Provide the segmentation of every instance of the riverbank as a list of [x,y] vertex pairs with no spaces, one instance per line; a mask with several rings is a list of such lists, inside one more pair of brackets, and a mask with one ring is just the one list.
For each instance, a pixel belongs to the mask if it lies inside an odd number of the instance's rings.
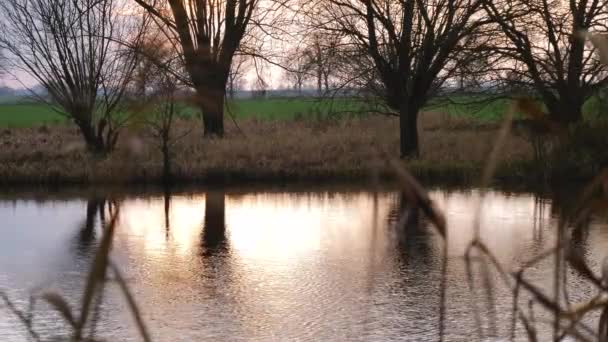
[[[398,120],[383,116],[335,120],[304,120],[264,121],[251,119],[238,121],[239,127],[228,121],[226,135],[223,140],[202,140],[199,120],[184,120],[176,123],[174,137],[188,134],[173,145],[173,175],[176,183],[233,184],[260,182],[370,182],[376,179],[388,181],[393,173],[378,151],[386,151],[389,155],[398,156]],[[31,185],[152,184],[159,183],[162,178],[162,158],[155,140],[146,134],[142,128],[124,130],[116,152],[103,159],[92,156],[85,151],[79,134],[75,127],[63,125],[0,129],[0,185],[5,186]],[[478,179],[488,154],[497,136],[498,125],[435,113],[422,114],[420,124],[421,156],[419,160],[403,161],[407,168],[420,179],[441,182],[472,183]],[[532,157],[531,145],[522,137],[510,135],[500,158],[499,177],[505,181],[525,178],[525,170],[519,167]]]

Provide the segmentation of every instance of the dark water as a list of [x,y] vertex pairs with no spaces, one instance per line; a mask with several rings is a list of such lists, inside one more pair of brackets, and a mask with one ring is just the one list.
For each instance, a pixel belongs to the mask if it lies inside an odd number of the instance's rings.
[[[280,192],[234,194],[217,191],[192,195],[128,198],[121,201],[112,259],[126,276],[155,341],[200,341],[204,340],[249,341],[286,341],[299,340],[322,341],[429,341],[438,339],[442,248],[442,240],[422,217],[409,210],[398,192],[367,193],[363,192]],[[27,308],[28,296],[50,290],[64,294],[74,306],[78,303],[90,261],[102,234],[101,222],[109,220],[111,208],[100,198],[49,201],[17,200],[0,200],[0,285],[22,310]],[[486,305],[484,292],[468,286],[463,254],[473,235],[473,223],[478,194],[476,190],[452,192],[437,190],[430,195],[445,213],[449,223],[449,257],[446,323],[446,340],[505,340],[509,335],[512,296],[504,286],[496,285],[494,309]],[[516,269],[523,261],[554,245],[558,205],[530,194],[509,194],[491,191],[484,202],[481,219],[481,235],[507,269]],[[97,336],[109,341],[139,341],[133,320],[117,284],[109,281],[94,319]],[[608,232],[604,219],[598,218],[589,222],[584,232],[575,236],[577,245],[595,271],[608,252]],[[65,324],[45,303],[35,306],[34,328],[44,336],[60,336]],[[0,301],[0,341],[28,341],[22,326]],[[551,289],[551,263],[542,263],[529,271],[527,278],[542,288]],[[592,287],[573,274],[569,278],[571,299],[575,301],[593,296]],[[474,313],[480,311],[481,330],[477,328]],[[520,324],[516,336],[523,337]]]

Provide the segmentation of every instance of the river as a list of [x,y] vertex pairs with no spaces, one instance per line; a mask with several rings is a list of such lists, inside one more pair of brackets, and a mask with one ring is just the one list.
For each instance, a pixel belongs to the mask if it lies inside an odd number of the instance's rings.
[[[64,295],[73,307],[77,307],[92,258],[111,214],[119,211],[111,258],[126,277],[154,341],[192,341],[215,340],[238,341],[438,341],[441,298],[443,239],[422,215],[410,209],[398,191],[307,190],[279,190],[248,192],[231,191],[183,192],[169,196],[158,194],[128,195],[113,205],[101,197],[5,196],[0,202],[0,287],[21,310],[27,310],[29,296],[51,291]],[[494,305],[490,305],[477,265],[476,285],[470,287],[463,256],[475,233],[474,222],[480,191],[436,189],[429,194],[447,218],[449,239],[444,340],[503,340],[511,336],[512,294],[491,270]],[[533,194],[488,191],[483,202],[480,219],[480,235],[506,270],[511,270],[555,244],[559,206],[549,198]],[[109,281],[92,319],[96,336],[108,341],[140,341],[131,313],[116,282]],[[608,231],[605,218],[595,217],[573,240],[594,271],[608,254]],[[45,303],[39,300],[34,309],[34,329],[46,337],[61,337],[67,323]],[[24,326],[0,300],[0,341],[29,341]],[[549,260],[530,269],[525,277],[550,293],[553,269]],[[568,279],[571,301],[582,300],[595,294],[593,287],[571,271]],[[523,327],[518,323],[515,339],[524,339]]]

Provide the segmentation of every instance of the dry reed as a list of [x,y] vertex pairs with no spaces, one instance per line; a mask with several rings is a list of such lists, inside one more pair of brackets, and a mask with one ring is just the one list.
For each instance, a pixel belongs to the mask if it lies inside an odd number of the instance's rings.
[[[367,177],[374,171],[387,178],[391,173],[390,166],[377,163],[377,150],[381,149],[394,156],[398,155],[398,121],[393,118],[375,116],[366,118],[334,120],[290,121],[267,121],[245,120],[239,122],[240,130],[229,123],[225,140],[203,140],[199,120],[177,121],[174,134],[178,136],[185,132],[191,132],[173,147],[173,175],[177,182],[235,183],[244,181],[335,180],[354,180]],[[13,129],[0,132],[0,184],[57,184],[156,183],[162,181],[162,156],[143,129],[135,127],[123,132],[117,151],[106,158],[97,158],[86,153],[77,130],[68,126]],[[452,118],[442,113],[425,113],[420,123],[422,159],[407,162],[408,169],[417,177],[427,179],[466,181],[477,178],[499,128],[488,124],[481,127],[476,121]],[[524,139],[510,135],[503,159],[515,162],[530,159],[531,151]]]

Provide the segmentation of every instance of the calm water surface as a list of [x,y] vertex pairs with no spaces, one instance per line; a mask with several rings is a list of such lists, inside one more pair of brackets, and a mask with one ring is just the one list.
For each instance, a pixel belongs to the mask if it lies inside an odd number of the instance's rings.
[[[126,198],[121,203],[112,258],[126,276],[155,341],[286,341],[299,340],[322,341],[408,341],[437,340],[440,299],[442,240],[425,220],[409,210],[398,192],[367,193],[363,192],[276,192],[241,194],[215,191],[201,194]],[[78,301],[90,261],[103,231],[101,222],[109,219],[110,208],[99,198],[50,201],[17,199],[0,201],[0,287],[22,308],[26,308],[29,295],[51,290],[65,294],[75,306]],[[469,288],[462,256],[473,235],[472,225],[478,191],[436,191],[430,195],[445,213],[449,223],[449,255],[446,334],[448,340],[502,340],[509,335],[511,296],[504,287],[496,288],[496,310],[484,305],[482,291]],[[512,269],[554,244],[557,204],[533,195],[490,192],[483,206],[481,235],[505,266]],[[109,282],[95,318],[95,334],[109,341],[138,341],[134,324],[117,284]],[[604,220],[598,218],[589,223],[588,229],[574,238],[594,270],[608,253],[608,230]],[[59,336],[64,323],[46,304],[38,303],[35,309],[35,329],[45,336]],[[27,336],[18,321],[0,303],[0,341],[27,341]],[[541,287],[552,288],[550,262],[531,269],[528,278]],[[591,287],[573,274],[569,278],[572,300],[587,298],[594,294]],[[481,313],[482,330],[476,328],[474,307]]]

